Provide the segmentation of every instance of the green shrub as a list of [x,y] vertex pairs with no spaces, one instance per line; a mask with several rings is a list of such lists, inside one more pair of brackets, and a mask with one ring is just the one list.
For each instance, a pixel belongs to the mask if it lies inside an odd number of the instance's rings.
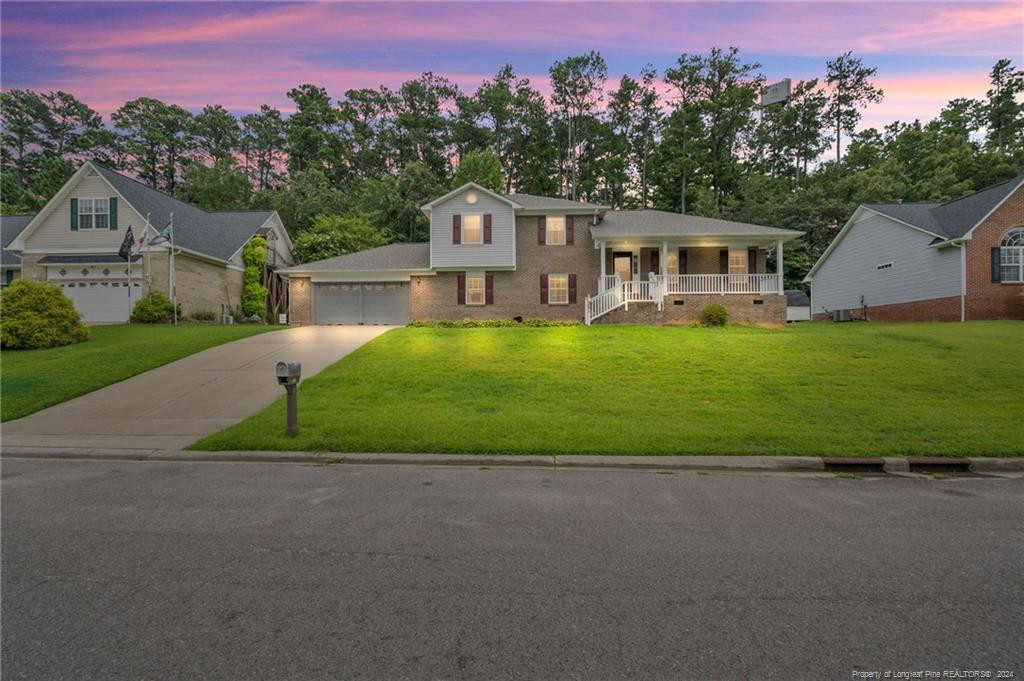
[[727,311],[723,305],[716,303],[706,305],[702,312],[701,317],[702,323],[706,326],[725,326],[728,321],[729,316]]
[[262,319],[265,313],[268,288],[262,284],[263,274],[267,260],[267,242],[262,236],[255,236],[243,248],[242,255],[245,266],[244,275],[244,283],[241,301],[241,305],[245,318],[257,317]]
[[173,304],[168,298],[158,291],[151,291],[136,302],[132,312],[132,320],[136,322],[146,324],[167,322],[171,320],[174,312]]
[[189,314],[189,318],[195,321],[210,322],[217,320],[217,313],[211,310],[195,310]]
[[560,327],[579,326],[582,322],[575,320],[553,320],[541,318],[527,317],[518,319],[513,318],[505,318],[474,320],[470,319],[464,320],[450,320],[412,321],[407,325],[411,327],[436,328],[502,328],[525,327],[535,328],[550,327]]
[[71,301],[54,285],[18,279],[0,293],[0,347],[11,349],[35,349],[56,347],[80,342],[88,338],[88,330],[82,322]]

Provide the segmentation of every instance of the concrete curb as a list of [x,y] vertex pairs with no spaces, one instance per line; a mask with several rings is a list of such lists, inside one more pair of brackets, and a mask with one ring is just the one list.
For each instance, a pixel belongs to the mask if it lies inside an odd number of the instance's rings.
[[[845,461],[856,467],[870,461],[888,473],[907,473],[912,461],[902,457],[886,457],[873,459],[808,457],[800,456],[706,456],[540,455],[502,455],[395,453],[353,453],[266,451],[186,451],[182,450],[18,447],[0,449],[1,458],[207,462],[259,463],[431,465],[489,467],[586,468],[637,470],[675,470],[787,472],[823,472]],[[977,457],[968,459],[971,472],[1024,473],[1024,458]],[[965,459],[948,458],[950,464],[962,464]]]

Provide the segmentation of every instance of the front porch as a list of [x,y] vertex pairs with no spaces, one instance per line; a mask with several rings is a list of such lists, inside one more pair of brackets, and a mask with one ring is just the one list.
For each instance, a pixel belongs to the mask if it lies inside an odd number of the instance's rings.
[[[597,295],[585,299],[585,320],[587,324],[622,306],[627,312],[631,304],[650,303],[662,310],[668,296],[749,295],[784,295],[783,268],[783,239],[748,238],[710,241],[705,239],[647,241],[605,240],[595,241],[595,248],[600,250],[601,272],[599,276]],[[775,255],[775,273],[767,272],[768,254]]]

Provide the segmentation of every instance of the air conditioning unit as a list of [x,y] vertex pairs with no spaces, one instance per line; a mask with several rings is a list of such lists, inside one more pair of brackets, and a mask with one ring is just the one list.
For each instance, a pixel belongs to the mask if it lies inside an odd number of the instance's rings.
[[848,322],[852,321],[852,311],[849,309],[838,309],[831,312],[833,322]]

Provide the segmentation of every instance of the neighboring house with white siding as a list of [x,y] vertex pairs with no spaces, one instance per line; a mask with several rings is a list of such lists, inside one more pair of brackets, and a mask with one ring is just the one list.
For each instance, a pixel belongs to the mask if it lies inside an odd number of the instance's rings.
[[851,310],[854,318],[898,321],[1024,318],[1024,177],[1018,177],[954,200],[940,203],[861,204],[804,279],[811,284],[811,310],[815,318],[823,318],[837,310]]
[[[290,239],[276,211],[207,212],[94,162],[85,162],[38,214],[30,218],[6,249],[20,257],[22,277],[58,284],[87,322],[127,322],[133,304],[150,289],[171,296],[172,279],[183,314],[231,311],[240,305],[244,265],[240,250],[256,234],[268,239],[268,263],[279,268],[292,264]],[[117,254],[130,226],[137,245],[131,265]],[[159,235],[171,222],[172,214],[175,254],[172,273],[169,242]]]
[[[602,205],[517,193],[502,195],[470,182],[422,206],[430,221],[430,244],[395,244],[288,268],[282,273],[290,279],[290,319],[293,324],[400,324],[412,320],[484,319],[530,317],[601,322],[680,323],[696,320],[709,302],[723,304],[735,321],[778,324],[786,322],[786,301],[781,276],[783,243],[799,236],[801,232],[653,210],[613,211]],[[775,271],[766,269],[769,251],[775,254]]]

